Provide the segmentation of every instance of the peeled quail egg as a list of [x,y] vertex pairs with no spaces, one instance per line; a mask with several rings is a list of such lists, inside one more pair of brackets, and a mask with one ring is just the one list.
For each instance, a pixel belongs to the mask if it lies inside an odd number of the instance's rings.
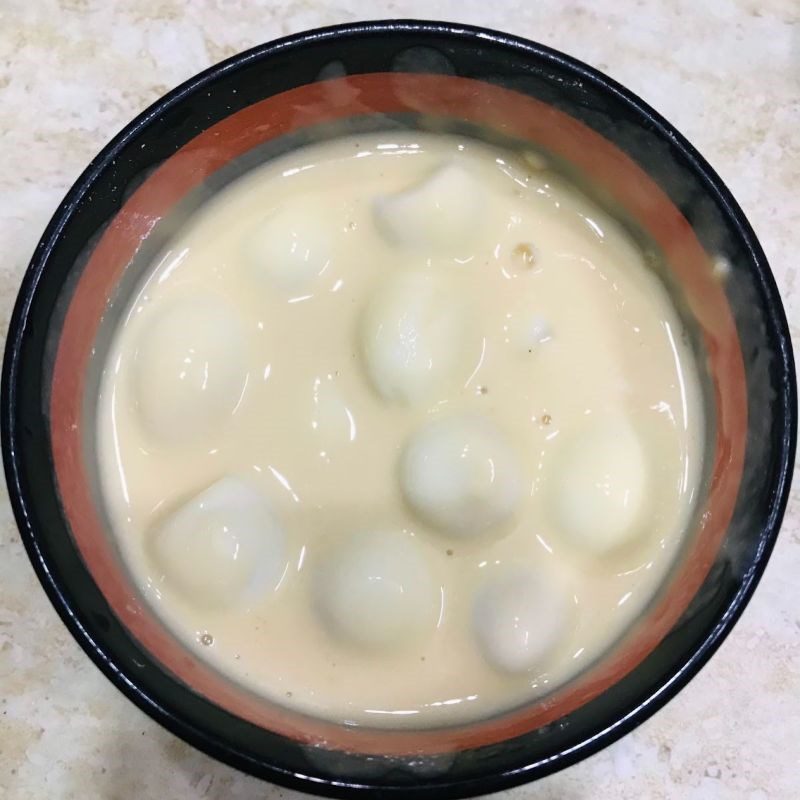
[[389,242],[410,249],[431,251],[447,254],[458,254],[473,238],[482,220],[485,193],[480,183],[470,172],[455,164],[446,164],[435,171],[419,184],[396,194],[379,197],[374,204],[374,213],[377,227]]
[[357,426],[355,416],[347,404],[345,396],[331,374],[318,376],[313,380],[311,400],[311,428],[323,444],[327,446],[334,446],[348,443],[355,440],[357,432]]
[[552,328],[547,319],[537,314],[531,313],[517,313],[513,315],[509,314],[503,327],[505,341],[518,351],[523,353],[532,352],[551,340],[553,336]]
[[220,300],[203,294],[187,294],[175,302],[162,306],[143,325],[137,345],[133,377],[135,397],[143,423],[149,431],[165,441],[187,440],[191,437],[207,435],[233,414],[245,390],[248,374],[246,338],[240,322],[235,313]]
[[569,598],[563,587],[548,573],[542,570],[517,568],[504,571],[490,579],[477,593],[473,608],[473,624],[475,635],[484,658],[498,670],[511,673],[518,673],[541,667],[563,639],[570,622]]
[[224,607],[242,603],[260,594],[273,591],[279,583],[287,564],[285,534],[263,495],[248,483],[235,477],[225,477],[205,489],[174,511],[152,532],[149,545],[153,562],[161,572],[167,585],[173,587],[188,600],[200,606]]
[[369,301],[360,327],[361,343],[365,367],[373,386],[384,399],[409,405],[426,402],[455,383],[460,376],[468,377],[469,361],[477,345],[470,330],[467,302],[455,291],[446,275],[411,271],[400,273],[386,280]]
[[642,443],[631,425],[625,420],[599,419],[564,444],[564,448],[555,461],[552,492],[552,512],[557,528],[577,545],[593,553],[606,553],[631,541],[641,534],[646,504],[649,469]]
[[418,430],[406,445],[400,461],[400,485],[406,501],[421,519],[448,535],[467,538],[495,531],[510,522],[518,508],[522,497],[523,471],[516,454],[504,433],[487,418],[476,415],[454,415],[435,420]]
[[246,263],[256,281],[270,289],[276,288],[288,291],[299,291],[310,287],[314,280],[328,269],[332,260],[332,237],[328,228],[300,205],[280,209],[260,222],[258,226],[250,232],[244,243]]
[[434,583],[424,554],[413,537],[402,531],[371,531],[352,536],[318,567],[315,588],[317,610],[329,631],[350,643],[367,648],[390,649],[400,647],[433,631],[436,625],[440,603],[438,587]]

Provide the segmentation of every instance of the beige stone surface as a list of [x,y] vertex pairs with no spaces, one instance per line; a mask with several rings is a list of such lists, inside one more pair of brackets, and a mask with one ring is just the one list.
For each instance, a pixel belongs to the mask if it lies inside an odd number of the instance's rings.
[[[495,0],[283,2],[155,0],[0,0],[0,331],[5,332],[17,286],[40,233],[65,190],[100,147],[135,114],[169,88],[213,62],[259,42],[304,28],[367,17],[438,17],[501,28],[552,45],[597,66],[644,97],[690,138],[728,183],[754,224],[777,276],[795,337],[800,337],[800,288],[797,284],[800,219],[800,2],[796,0]],[[795,800],[800,794],[800,484],[798,480],[779,543],[759,590],[734,632],[703,672],[666,708],[628,737],[578,766],[509,794],[534,800],[671,799]],[[257,782],[207,758],[160,729],[113,689],[71,640],[38,585],[21,546],[3,488],[0,511],[0,798],[214,799],[275,797],[291,794]]]

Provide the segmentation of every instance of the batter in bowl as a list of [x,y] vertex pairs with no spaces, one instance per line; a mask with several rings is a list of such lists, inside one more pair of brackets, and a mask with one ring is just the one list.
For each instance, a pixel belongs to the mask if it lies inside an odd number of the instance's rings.
[[654,598],[681,545],[702,472],[703,417],[696,367],[668,295],[625,230],[571,185],[533,160],[466,138],[412,132],[335,139],[278,157],[234,182],[199,211],[153,264],[112,341],[98,403],[98,454],[104,498],[122,555],[139,589],[178,637],[227,676],[288,707],[349,724],[420,727],[485,718],[549,692],[598,659]]

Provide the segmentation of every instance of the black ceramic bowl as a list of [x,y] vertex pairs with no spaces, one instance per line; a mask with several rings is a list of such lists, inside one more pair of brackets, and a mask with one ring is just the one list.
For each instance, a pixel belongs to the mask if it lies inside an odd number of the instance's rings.
[[[92,660],[138,706],[187,742],[241,769],[284,785],[336,796],[385,793],[454,797],[492,791],[537,778],[573,763],[621,736],[659,708],[695,674],[729,632],[755,588],[773,546],[786,503],[795,445],[795,378],[786,320],[764,255],[743,213],[719,178],[679,133],[635,96],[597,71],[549,49],[503,34],[458,25],[417,22],[361,23],[306,33],[256,48],[210,69],[167,95],[123,130],[88,167],[55,213],[25,275],[10,328],[3,371],[2,428],[6,472],[17,522],[38,577],[65,623]],[[114,322],[150,259],[174,227],[213,192],[254,164],[303,143],[354,131],[399,127],[455,131],[516,147],[531,146],[569,174],[627,225],[664,281],[683,318],[700,363],[708,416],[708,467],[694,523],[670,578],[643,618],[595,666],[550,696],[481,723],[443,729],[403,732],[343,727],[309,718],[250,695],[184,650],[141,600],[120,562],[106,527],[95,479],[93,406],[98,372]]]

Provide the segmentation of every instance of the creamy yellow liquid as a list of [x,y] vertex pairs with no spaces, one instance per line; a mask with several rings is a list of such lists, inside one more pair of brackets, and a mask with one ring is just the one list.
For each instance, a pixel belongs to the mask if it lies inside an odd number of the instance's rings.
[[[134,581],[179,638],[231,678],[284,704],[319,716],[362,724],[430,726],[490,716],[551,690],[599,658],[654,596],[681,543],[700,476],[703,426],[697,374],[667,294],[621,227],[558,176],[474,140],[408,132],[346,138],[297,150],[246,174],[201,209],[155,263],[113,340],[98,404],[99,453],[103,491],[118,542]],[[237,602],[219,607],[177,588],[152,553],[164,517],[226,475],[239,477],[261,492],[286,537],[286,558],[276,590],[251,587]],[[467,413],[491,420],[517,455],[522,491],[512,520],[486,536],[452,537],[423,521],[402,495],[397,466],[410,438],[428,421]],[[403,531],[423,556],[436,589],[436,620],[398,648],[366,648],[340,637],[319,611],[319,579],[345,536],[377,530]],[[403,272],[438,276],[468,317],[465,335],[459,338],[458,370],[421,397],[385,399],[367,374],[363,344],[365,310],[384,283]],[[599,554],[564,532],[563,495],[570,499],[570,452],[579,452],[584,432],[621,424],[634,433],[644,455],[644,503],[633,539]],[[474,597],[490,576],[510,567],[532,567],[552,577],[568,608],[553,647],[536,667],[515,672],[497,668],[476,643]],[[238,323],[236,358],[228,358],[207,384],[223,398],[198,425],[183,385],[149,372],[147,335],[186,298],[213,313],[217,303]],[[452,198],[455,240],[409,241],[387,234],[382,200],[424,183],[445,164],[469,178]],[[259,231],[278,215],[288,248],[310,238],[307,275],[259,271]],[[161,401],[184,406],[186,413],[152,423]],[[140,383],[163,380],[156,392]],[[298,221],[296,238],[286,233]]]

